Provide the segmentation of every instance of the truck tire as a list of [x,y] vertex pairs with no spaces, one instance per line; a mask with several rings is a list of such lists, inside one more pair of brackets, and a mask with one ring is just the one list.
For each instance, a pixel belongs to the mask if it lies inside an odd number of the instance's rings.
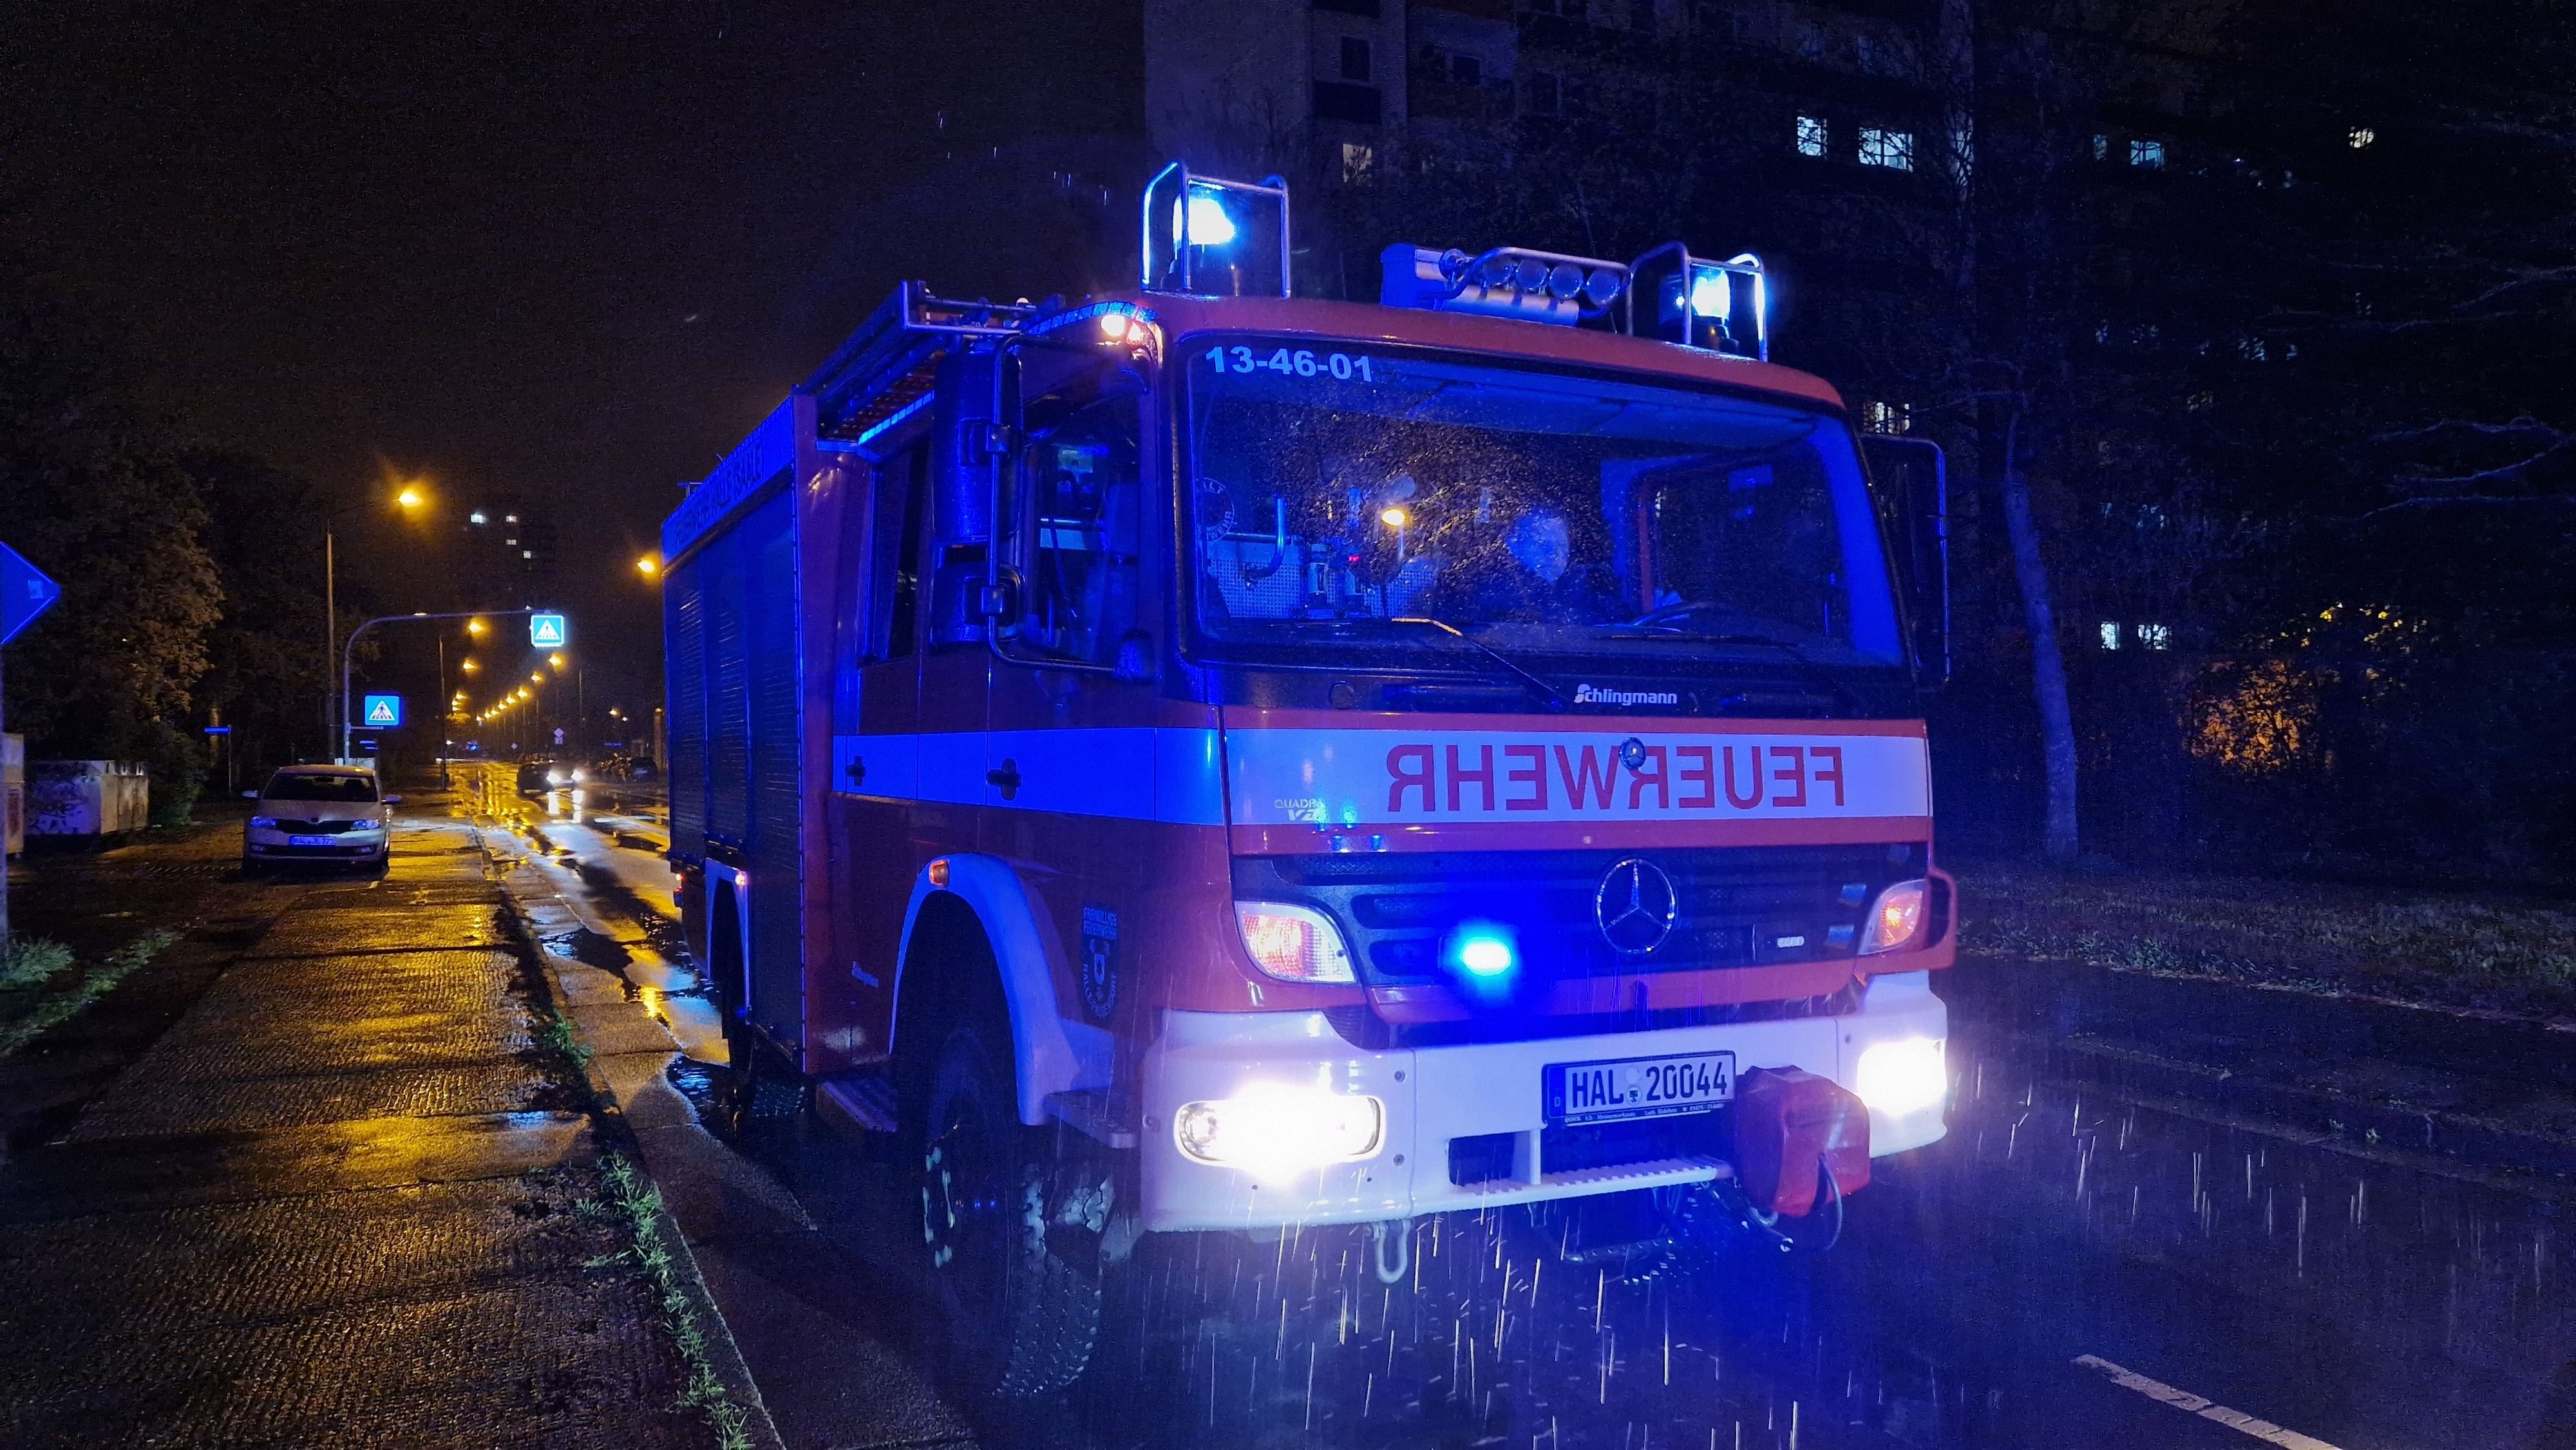
[[942,1362],[953,1387],[969,1397],[1021,1397],[1061,1390],[1081,1377],[1098,1338],[1103,1298],[1096,1243],[1064,1242],[1082,1230],[1055,1230],[1049,1219],[1051,1133],[1019,1123],[1007,1025],[991,1008],[966,1013],[948,1025],[928,1077],[920,1163],[924,1240],[944,1334]]

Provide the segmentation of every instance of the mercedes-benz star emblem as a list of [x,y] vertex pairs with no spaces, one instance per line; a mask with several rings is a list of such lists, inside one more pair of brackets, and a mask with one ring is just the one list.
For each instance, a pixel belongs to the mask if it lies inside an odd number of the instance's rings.
[[1604,939],[1622,955],[1643,955],[1656,949],[1670,936],[1677,914],[1678,898],[1674,885],[1663,870],[1643,858],[1628,857],[1608,868],[1595,891],[1594,916]]

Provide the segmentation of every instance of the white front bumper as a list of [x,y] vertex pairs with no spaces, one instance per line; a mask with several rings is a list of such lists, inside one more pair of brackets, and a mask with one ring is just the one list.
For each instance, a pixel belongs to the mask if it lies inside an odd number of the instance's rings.
[[[1298,1224],[1351,1223],[1706,1180],[1727,1170],[1707,1159],[1677,1159],[1551,1174],[1539,1159],[1542,1071],[1550,1064],[1717,1050],[1734,1051],[1738,1070],[1799,1067],[1850,1087],[1861,1051],[1876,1043],[1912,1037],[1946,1038],[1946,1009],[1920,972],[1874,979],[1858,1012],[1847,1015],[1504,1043],[1371,1052],[1349,1045],[1319,1013],[1165,1013],[1162,1035],[1146,1054],[1142,1146],[1142,1213],[1148,1230],[1242,1229]],[[1265,1182],[1246,1169],[1208,1165],[1181,1153],[1172,1120],[1183,1103],[1228,1098],[1255,1084],[1280,1084],[1375,1096],[1386,1106],[1385,1133],[1371,1156]],[[1448,1178],[1448,1145],[1451,1138],[1502,1133],[1525,1134],[1518,1162],[1531,1171],[1513,1179],[1455,1186]],[[1871,1152],[1879,1157],[1928,1144],[1944,1135],[1943,1104],[1898,1118],[1872,1110]]]

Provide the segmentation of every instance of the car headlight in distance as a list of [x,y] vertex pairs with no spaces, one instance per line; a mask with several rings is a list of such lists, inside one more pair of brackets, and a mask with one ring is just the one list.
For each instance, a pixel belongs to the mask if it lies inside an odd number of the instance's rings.
[[1337,927],[1321,913],[1308,907],[1283,903],[1237,901],[1236,908],[1241,936],[1247,951],[1259,971],[1278,980],[1318,984],[1351,984],[1356,981],[1349,953]]
[[577,767],[570,774],[570,780],[577,783],[585,780],[585,772]]
[[567,777],[561,771],[548,771],[546,777],[549,784],[560,785],[567,783]]
[[1376,1097],[1281,1084],[1255,1084],[1226,1099],[1186,1103],[1173,1117],[1175,1140],[1183,1153],[1196,1161],[1275,1175],[1292,1174],[1335,1163],[1357,1161],[1373,1155],[1382,1143],[1384,1106]]
[[248,820],[249,826],[256,828],[276,828],[277,822],[274,817],[255,815]]
[[1851,1088],[1872,1109],[1891,1116],[1904,1117],[1941,1104],[1946,1097],[1948,1085],[1944,1040],[1924,1037],[1912,1037],[1876,1043],[1862,1050]]
[[1863,956],[1899,950],[1914,944],[1920,936],[1925,922],[1928,893],[1927,881],[1916,879],[1891,885],[1881,892],[1866,921],[1858,951]]

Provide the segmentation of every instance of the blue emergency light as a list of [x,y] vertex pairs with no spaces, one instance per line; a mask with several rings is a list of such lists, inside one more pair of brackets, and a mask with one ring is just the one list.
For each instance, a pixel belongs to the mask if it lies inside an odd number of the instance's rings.
[[1491,921],[1472,921],[1463,923],[1448,937],[1443,956],[1469,994],[1490,1000],[1507,995],[1521,964],[1515,935],[1509,927]]

